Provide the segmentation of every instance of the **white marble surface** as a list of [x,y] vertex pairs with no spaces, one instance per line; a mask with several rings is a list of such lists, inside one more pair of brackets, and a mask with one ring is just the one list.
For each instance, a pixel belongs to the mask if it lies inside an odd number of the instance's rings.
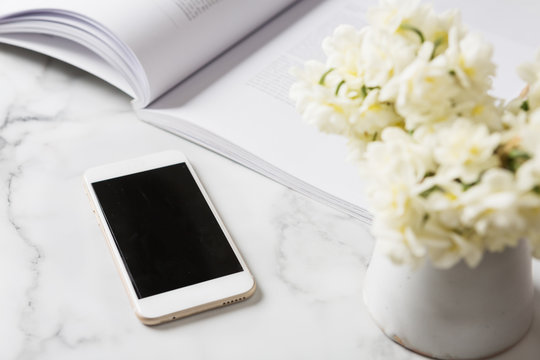
[[[212,359],[422,359],[385,338],[371,321],[362,302],[362,282],[372,247],[367,225],[312,201],[212,153],[136,120],[126,96],[87,74],[43,56],[5,46],[0,47],[0,359]],[[166,149],[180,149],[190,158],[256,278],[259,288],[255,296],[248,301],[156,327],[143,326],[134,316],[83,190],[80,174],[88,167]],[[496,359],[538,360],[540,356],[540,296],[536,297],[536,319],[530,332],[520,344]],[[536,290],[540,291],[540,271],[535,263]]]

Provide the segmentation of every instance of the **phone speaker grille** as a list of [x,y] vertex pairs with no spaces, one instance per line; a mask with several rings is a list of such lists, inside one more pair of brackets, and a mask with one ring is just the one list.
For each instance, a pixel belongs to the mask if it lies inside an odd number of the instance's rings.
[[242,297],[234,299],[228,301],[224,301],[222,304],[222,306],[232,304],[246,299],[245,295],[244,297]]

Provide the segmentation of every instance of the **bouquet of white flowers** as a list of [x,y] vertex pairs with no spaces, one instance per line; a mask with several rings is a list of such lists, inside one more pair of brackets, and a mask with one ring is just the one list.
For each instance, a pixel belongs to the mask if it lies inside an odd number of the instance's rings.
[[359,30],[351,26],[341,26],[322,43],[327,62],[308,61],[303,68],[295,71],[298,80],[291,88],[291,95],[304,119],[318,126],[321,131],[347,136],[352,154],[358,160],[365,178],[369,183],[368,192],[374,212],[373,234],[388,255],[398,263],[417,264],[428,257],[436,267],[449,268],[462,259],[472,267],[481,261],[484,251],[501,251],[525,238],[530,241],[535,257],[540,256],[540,58],[518,69],[520,75],[528,84],[525,92],[518,98],[506,103],[489,95],[495,68],[492,58],[492,47],[479,36],[466,30],[456,10],[437,15],[431,6],[414,1],[382,0],[379,6],[369,12],[369,26]]

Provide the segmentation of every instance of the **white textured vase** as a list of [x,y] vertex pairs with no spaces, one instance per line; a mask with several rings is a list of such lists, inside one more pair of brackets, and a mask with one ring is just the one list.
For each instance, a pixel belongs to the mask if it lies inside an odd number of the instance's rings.
[[533,302],[534,288],[532,280],[532,262],[528,243],[522,240],[517,247],[509,249],[501,253],[486,253],[481,263],[476,268],[472,269],[462,262],[447,270],[436,269],[428,263],[415,270],[392,263],[376,246],[366,275],[364,289],[364,299],[370,313],[377,324],[386,335],[400,344],[418,353],[438,359],[476,359],[485,358],[499,353],[513,346],[528,332],[533,316]]

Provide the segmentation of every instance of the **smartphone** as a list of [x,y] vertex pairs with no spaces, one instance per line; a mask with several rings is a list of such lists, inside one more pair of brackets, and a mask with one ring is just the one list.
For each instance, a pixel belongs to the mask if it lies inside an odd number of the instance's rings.
[[84,183],[88,196],[111,251],[115,263],[136,315],[144,324],[153,325],[180,318],[206,310],[234,303],[246,299],[254,293],[256,287],[254,279],[190,164],[182,153],[177,151],[168,151],[89,169],[84,173]]

